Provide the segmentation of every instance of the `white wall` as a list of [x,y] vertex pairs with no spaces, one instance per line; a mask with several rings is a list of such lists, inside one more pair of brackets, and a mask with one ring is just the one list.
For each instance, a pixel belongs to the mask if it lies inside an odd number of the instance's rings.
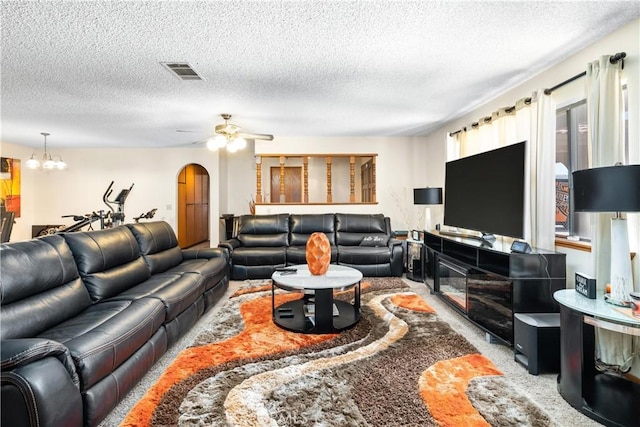
[[[237,215],[249,213],[249,201],[255,194],[255,161],[254,146],[251,142],[246,150],[232,154],[211,152],[204,148],[190,147],[161,149],[56,149],[69,165],[68,170],[47,172],[27,170],[25,163],[31,154],[33,148],[5,143],[0,146],[1,156],[22,159],[22,179],[21,192],[22,216],[17,219],[10,241],[24,240],[31,237],[31,226],[37,224],[72,224],[72,220],[60,216],[71,214],[83,214],[107,208],[102,201],[102,196],[111,180],[115,181],[113,198],[123,188],[135,185],[125,204],[127,221],[153,208],[158,208],[155,219],[168,221],[176,230],[177,174],[188,163],[199,163],[210,173],[210,219],[211,241],[214,246],[224,235],[220,215],[230,213]],[[273,142],[258,141],[259,153],[377,153],[377,204],[343,204],[299,206],[285,205],[258,206],[257,213],[315,213],[336,212],[359,213],[382,213],[390,217],[394,229],[420,228],[423,208],[413,205],[412,188],[426,186],[423,179],[414,179],[415,146],[425,147],[415,142],[425,138],[398,137],[363,138],[351,137],[323,138],[309,137],[278,138]],[[348,192],[348,181],[333,190],[338,194]],[[267,150],[259,148],[261,143],[266,144]]]
[[227,208],[223,213],[234,214],[236,215],[249,214],[249,202],[255,193],[255,158],[253,152],[253,142],[249,141],[246,149],[232,154],[227,154],[225,150],[220,156],[222,160],[226,158],[227,168],[226,182],[228,199],[226,200]]
[[[629,112],[630,164],[640,164],[640,19],[637,19],[589,47],[567,59],[563,62],[541,73],[534,78],[516,87],[458,119],[454,120],[428,135],[426,139],[427,181],[434,186],[442,186],[444,182],[444,164],[446,160],[446,136],[448,132],[456,131],[503,107],[513,105],[517,99],[530,96],[533,91],[554,86],[559,83],[584,71],[588,63],[597,59],[603,55],[612,55],[619,52],[626,52],[627,56],[624,63],[623,77],[627,79],[627,87],[629,99]],[[567,253],[567,284],[573,288],[573,272],[578,271],[593,275],[593,267],[588,253],[575,250],[558,248],[559,251]],[[579,79],[553,92],[553,96],[559,108],[585,98],[585,79]],[[630,233],[631,251],[640,252],[640,214],[628,214]],[[633,262],[635,290],[640,289],[640,253]],[[470,98],[469,103],[475,102]]]
[[21,204],[22,216],[16,220],[10,241],[27,239],[31,237],[31,226],[35,224],[73,224],[72,220],[60,216],[71,214],[84,214],[108,208],[102,201],[102,197],[110,182],[114,181],[112,199],[123,189],[135,184],[124,206],[127,222],[153,208],[158,208],[154,220],[165,220],[176,229],[177,175],[184,166],[190,163],[197,163],[206,168],[210,175],[210,216],[211,242],[217,242],[219,238],[219,197],[218,155],[203,148],[140,149],[55,149],[56,154],[60,154],[70,166],[65,171],[33,171],[26,168],[25,163],[31,154],[32,148],[4,143],[0,148],[2,157],[18,158],[22,160]]

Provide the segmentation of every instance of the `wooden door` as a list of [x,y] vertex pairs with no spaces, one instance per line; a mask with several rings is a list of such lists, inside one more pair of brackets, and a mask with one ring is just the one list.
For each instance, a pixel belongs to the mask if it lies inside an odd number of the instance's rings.
[[284,200],[280,200],[280,167],[270,167],[271,179],[270,197],[271,203],[300,203],[302,200],[302,167],[284,167]]
[[187,248],[209,240],[209,175],[205,168],[196,164],[189,164],[182,169],[178,177],[178,240],[180,248]]
[[373,199],[374,176],[373,167],[373,161],[369,160],[361,166],[361,190],[362,202],[366,203],[370,203],[375,202]]

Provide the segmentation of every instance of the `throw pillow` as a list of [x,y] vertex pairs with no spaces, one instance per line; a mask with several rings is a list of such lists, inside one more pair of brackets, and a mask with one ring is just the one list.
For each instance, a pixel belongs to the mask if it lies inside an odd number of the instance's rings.
[[379,246],[387,246],[389,240],[389,236],[373,235],[368,235],[370,236],[366,236],[361,240],[360,246],[376,247]]

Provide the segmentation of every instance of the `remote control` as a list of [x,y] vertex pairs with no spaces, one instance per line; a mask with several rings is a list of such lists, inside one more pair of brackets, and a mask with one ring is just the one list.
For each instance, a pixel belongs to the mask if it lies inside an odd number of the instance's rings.
[[295,270],[281,270],[283,271],[279,271],[280,275],[292,275],[297,273],[297,271]]

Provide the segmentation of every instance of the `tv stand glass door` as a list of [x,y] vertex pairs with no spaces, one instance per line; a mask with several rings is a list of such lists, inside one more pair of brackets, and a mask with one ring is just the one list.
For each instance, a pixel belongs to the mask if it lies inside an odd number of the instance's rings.
[[513,328],[512,283],[509,278],[474,268],[468,272],[467,289],[467,296],[469,303],[468,315],[470,320],[490,331],[505,341],[511,341],[513,336]]
[[437,278],[440,295],[450,302],[456,308],[466,314],[467,312],[467,275],[468,271],[461,265],[447,260],[445,256],[440,255],[438,258],[437,269]]

